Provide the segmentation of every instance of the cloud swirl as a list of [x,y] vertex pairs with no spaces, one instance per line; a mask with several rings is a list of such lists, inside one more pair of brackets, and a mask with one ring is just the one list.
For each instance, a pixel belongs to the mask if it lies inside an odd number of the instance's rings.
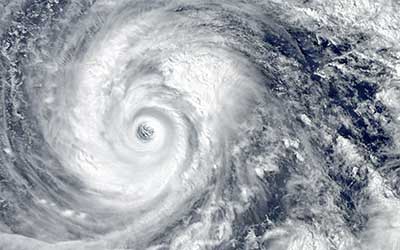
[[15,1],[3,4],[1,24],[1,100],[0,207],[0,248],[9,249],[323,249],[395,249],[400,247],[399,182],[400,109],[399,31],[398,4],[366,1],[329,3],[321,1],[176,1]]

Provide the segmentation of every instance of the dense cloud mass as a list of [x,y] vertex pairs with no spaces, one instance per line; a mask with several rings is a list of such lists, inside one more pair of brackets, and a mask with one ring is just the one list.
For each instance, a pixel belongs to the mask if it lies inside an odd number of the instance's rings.
[[0,122],[0,249],[79,249],[192,250],[196,249],[341,250],[394,250],[400,248],[400,5],[394,0],[283,1],[275,0],[208,1],[98,0],[3,0],[0,4]]

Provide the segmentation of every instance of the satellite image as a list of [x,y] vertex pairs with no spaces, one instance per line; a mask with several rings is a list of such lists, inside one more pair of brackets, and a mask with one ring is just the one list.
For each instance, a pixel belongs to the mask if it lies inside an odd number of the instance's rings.
[[0,0],[0,250],[400,250],[400,2],[395,0]]

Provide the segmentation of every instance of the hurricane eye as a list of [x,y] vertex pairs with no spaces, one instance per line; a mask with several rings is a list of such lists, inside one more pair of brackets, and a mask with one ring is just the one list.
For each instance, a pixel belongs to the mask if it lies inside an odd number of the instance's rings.
[[144,142],[146,142],[151,141],[154,137],[155,132],[153,127],[146,123],[143,123],[138,126],[136,134],[138,138],[139,139]]

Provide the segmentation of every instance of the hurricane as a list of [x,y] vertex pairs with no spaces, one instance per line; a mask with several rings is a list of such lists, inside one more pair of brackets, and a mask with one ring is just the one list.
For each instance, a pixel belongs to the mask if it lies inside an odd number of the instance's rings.
[[223,0],[3,0],[0,4],[0,249],[11,250],[27,249],[166,250],[238,249],[249,250],[400,250],[400,5],[399,1],[341,0],[337,1]]

